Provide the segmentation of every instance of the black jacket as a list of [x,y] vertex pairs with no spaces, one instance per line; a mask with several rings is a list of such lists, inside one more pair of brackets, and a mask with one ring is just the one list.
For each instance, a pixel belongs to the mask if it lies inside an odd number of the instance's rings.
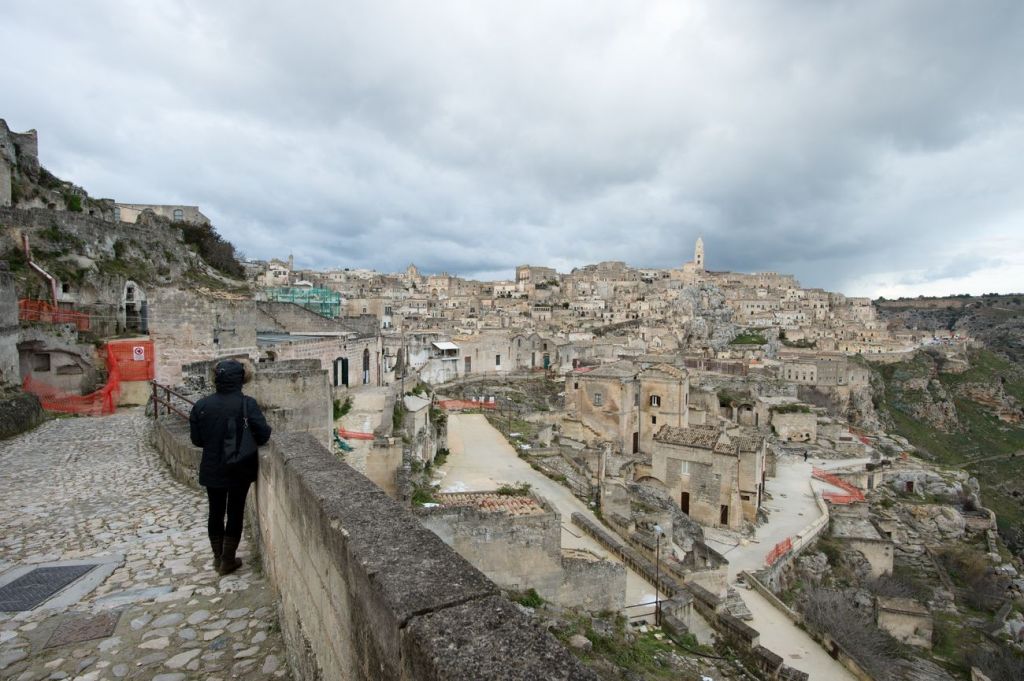
[[196,447],[202,447],[203,451],[199,472],[199,484],[207,487],[224,488],[247,484],[256,481],[258,469],[258,457],[253,457],[243,464],[229,465],[222,463],[224,438],[228,418],[234,416],[239,429],[235,436],[239,439],[242,420],[242,400],[245,400],[249,427],[257,445],[263,445],[270,439],[271,429],[254,398],[243,395],[241,391],[245,371],[239,362],[227,361],[218,365],[215,380],[218,392],[197,401],[189,416],[191,441]]

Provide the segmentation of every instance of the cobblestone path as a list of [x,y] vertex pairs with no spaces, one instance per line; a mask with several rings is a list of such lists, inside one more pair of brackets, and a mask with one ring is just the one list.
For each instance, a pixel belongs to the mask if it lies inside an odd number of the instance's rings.
[[[287,677],[283,645],[269,585],[249,561],[250,543],[244,538],[240,554],[247,562],[237,573],[221,578],[212,570],[210,550],[205,530],[205,495],[175,481],[155,450],[148,444],[146,420],[138,408],[106,417],[56,419],[20,437],[0,442],[0,582],[18,568],[61,561],[113,563],[90,574],[107,577],[89,593],[75,594],[75,583],[58,596],[68,602],[27,612],[0,612],[0,679],[35,681],[43,679],[182,681],[189,679],[273,679]],[[80,620],[104,614],[117,627],[104,638],[60,644],[88,628]],[[76,587],[87,591],[88,573]]]

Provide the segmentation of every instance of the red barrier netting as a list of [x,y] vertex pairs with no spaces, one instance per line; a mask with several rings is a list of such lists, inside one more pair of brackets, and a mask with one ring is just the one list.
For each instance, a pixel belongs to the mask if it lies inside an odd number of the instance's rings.
[[88,331],[90,327],[90,318],[88,314],[59,308],[46,301],[26,299],[20,299],[19,304],[19,321],[40,322],[58,324],[69,323],[75,325],[78,331]]
[[786,538],[775,545],[771,551],[766,555],[765,560],[766,566],[772,566],[780,558],[792,549],[792,542],[791,538]]
[[373,433],[367,433],[355,431],[351,431],[341,428],[337,428],[337,434],[341,437],[347,439],[368,440],[372,440],[376,438]]
[[58,412],[91,415],[111,414],[115,411],[122,381],[132,381],[149,380],[154,377],[153,345],[152,341],[119,341],[106,344],[107,356],[108,379],[106,384],[98,390],[85,395],[77,395],[63,391],[27,375],[23,383],[24,389],[38,397],[44,409]]
[[476,409],[497,409],[497,404],[494,402],[490,402],[470,400],[439,400],[437,403],[440,408],[447,410]]

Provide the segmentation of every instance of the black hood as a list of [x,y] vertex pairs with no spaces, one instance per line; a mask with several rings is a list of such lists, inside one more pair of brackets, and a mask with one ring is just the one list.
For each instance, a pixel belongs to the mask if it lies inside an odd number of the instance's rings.
[[226,360],[221,362],[216,366],[214,380],[216,387],[218,393],[228,393],[240,391],[244,382],[245,374],[245,370],[243,366],[240,362],[233,360]]

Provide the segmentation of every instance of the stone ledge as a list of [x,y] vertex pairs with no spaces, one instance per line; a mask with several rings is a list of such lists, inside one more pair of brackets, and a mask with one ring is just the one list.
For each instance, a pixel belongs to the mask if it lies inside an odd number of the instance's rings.
[[480,679],[501,679],[509,681],[532,681],[538,679],[557,681],[596,681],[597,677],[578,663],[553,636],[540,630],[504,598],[495,596],[414,618],[403,633],[403,653],[405,678],[427,681],[476,681]]

